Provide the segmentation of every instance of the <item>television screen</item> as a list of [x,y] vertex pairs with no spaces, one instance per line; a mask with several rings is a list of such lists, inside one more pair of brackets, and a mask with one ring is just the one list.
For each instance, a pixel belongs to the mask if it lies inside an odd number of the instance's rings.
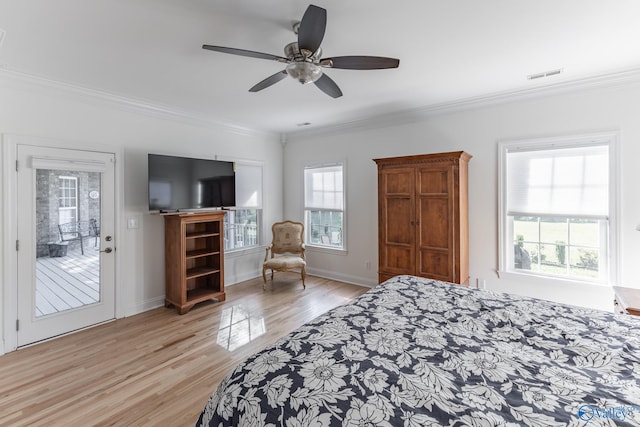
[[234,162],[181,157],[153,154],[148,154],[148,173],[149,211],[174,211],[194,209],[231,207],[235,206],[235,171]]

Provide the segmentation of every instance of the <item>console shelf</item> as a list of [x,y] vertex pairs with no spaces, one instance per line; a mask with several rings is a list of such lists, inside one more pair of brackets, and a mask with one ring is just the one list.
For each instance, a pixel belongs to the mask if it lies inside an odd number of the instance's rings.
[[223,222],[225,211],[202,213],[169,215],[165,215],[165,266],[166,286],[165,307],[175,306],[179,314],[185,314],[197,303],[212,299],[219,301],[225,301],[224,283]]

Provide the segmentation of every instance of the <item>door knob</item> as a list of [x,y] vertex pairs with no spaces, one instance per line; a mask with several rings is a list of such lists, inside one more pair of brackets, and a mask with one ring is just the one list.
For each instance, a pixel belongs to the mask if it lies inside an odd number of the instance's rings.
[[114,250],[110,247],[106,247],[108,248],[105,248],[105,250],[99,252],[111,253]]
[[112,236],[109,235],[105,237],[105,241],[110,241],[112,240]]

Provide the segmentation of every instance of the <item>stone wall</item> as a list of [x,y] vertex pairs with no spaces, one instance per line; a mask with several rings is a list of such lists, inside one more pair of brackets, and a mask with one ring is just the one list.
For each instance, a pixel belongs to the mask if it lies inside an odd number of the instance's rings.
[[[100,198],[89,198],[89,193],[93,191],[100,192],[100,172],[81,172],[38,169],[36,173],[36,233],[37,257],[49,256],[48,243],[61,240],[58,228],[59,212],[58,214],[60,192],[59,185],[59,176],[77,177],[78,183],[78,220],[87,221],[93,218],[100,222]],[[79,248],[79,241],[69,242],[69,248]],[[85,243],[93,245],[93,239],[86,239]]]

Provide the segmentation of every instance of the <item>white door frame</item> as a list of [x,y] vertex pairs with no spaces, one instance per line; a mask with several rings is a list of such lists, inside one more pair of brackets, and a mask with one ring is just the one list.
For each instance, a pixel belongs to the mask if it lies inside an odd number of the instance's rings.
[[[114,208],[115,232],[116,236],[122,236],[122,226],[121,215],[123,203],[122,178],[123,174],[122,161],[122,150],[116,150],[111,147],[92,144],[88,150],[86,142],[60,140],[22,135],[4,134],[2,138],[2,207],[0,211],[1,225],[0,242],[0,253],[3,288],[0,294],[0,304],[3,314],[0,320],[0,329],[3,333],[0,355],[18,349],[18,336],[16,328],[18,292],[17,255],[16,247],[17,235],[17,214],[16,210],[17,200],[17,179],[16,166],[18,145],[30,145],[66,149],[74,149],[87,151],[101,151],[114,153],[116,158],[115,169],[115,204]],[[119,248],[115,253],[115,318],[124,317],[123,290],[121,276],[121,264],[123,249]],[[122,242],[123,238],[119,238],[117,242]]]

